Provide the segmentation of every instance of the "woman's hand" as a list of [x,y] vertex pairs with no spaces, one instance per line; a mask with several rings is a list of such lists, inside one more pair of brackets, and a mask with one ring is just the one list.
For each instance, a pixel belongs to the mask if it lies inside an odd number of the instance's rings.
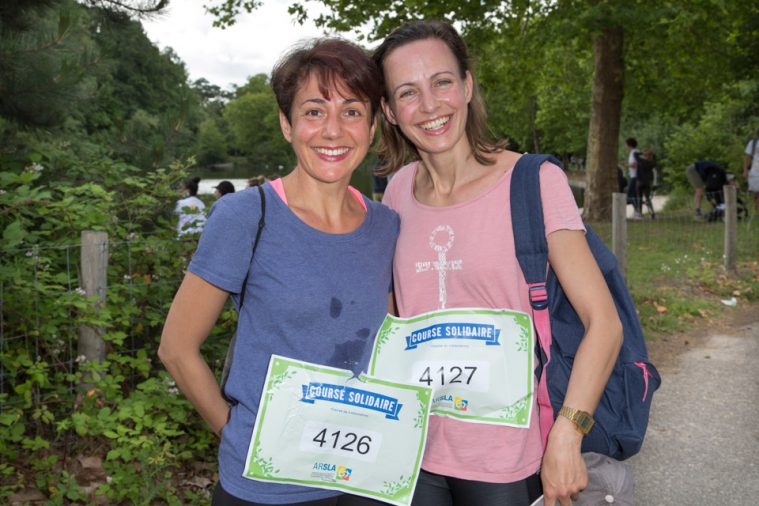
[[579,493],[586,487],[588,482],[587,471],[581,452],[582,435],[576,428],[572,422],[560,415],[556,420],[550,432],[543,460],[541,471],[545,506],[553,506],[557,504],[564,506],[570,506]]

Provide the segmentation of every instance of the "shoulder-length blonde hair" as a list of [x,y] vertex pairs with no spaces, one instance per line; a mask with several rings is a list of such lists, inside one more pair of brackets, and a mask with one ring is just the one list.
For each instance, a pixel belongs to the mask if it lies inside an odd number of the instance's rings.
[[[472,71],[465,42],[450,24],[439,21],[418,21],[407,23],[394,30],[373,52],[372,59],[383,72],[384,99],[390,104],[390,99],[384,81],[384,61],[392,51],[416,40],[437,39],[446,44],[454,56],[458,64],[460,76],[463,80],[468,70],[472,76],[473,84],[472,97],[468,105],[468,112],[465,132],[475,158],[480,164],[491,165],[495,163],[494,157],[486,156],[504,150],[508,144],[506,140],[493,141],[488,133],[486,108]],[[406,163],[420,158],[415,146],[402,132],[399,127],[389,122],[383,113],[379,118],[381,137],[377,150],[377,154],[381,162],[376,172],[380,175],[389,175]]]

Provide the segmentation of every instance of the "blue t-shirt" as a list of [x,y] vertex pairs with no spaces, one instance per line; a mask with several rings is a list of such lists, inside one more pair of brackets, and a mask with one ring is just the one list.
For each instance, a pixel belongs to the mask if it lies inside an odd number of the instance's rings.
[[269,184],[264,184],[266,210],[265,225],[251,266],[251,254],[260,215],[260,196],[256,188],[227,195],[214,204],[188,271],[231,294],[236,305],[245,275],[250,270],[242,311],[239,317],[234,356],[225,390],[226,394],[238,402],[232,409],[229,422],[223,429],[219,450],[219,475],[222,486],[229,493],[247,501],[278,504],[310,501],[337,495],[332,491],[306,487],[255,481],[241,477],[270,357],[276,354],[300,360],[361,372],[367,369],[374,337],[387,312],[387,297],[391,286],[392,260],[399,228],[399,219],[396,213],[383,205],[364,198],[367,208],[364,223],[355,231],[345,234],[328,234],[308,226],[289,209]]

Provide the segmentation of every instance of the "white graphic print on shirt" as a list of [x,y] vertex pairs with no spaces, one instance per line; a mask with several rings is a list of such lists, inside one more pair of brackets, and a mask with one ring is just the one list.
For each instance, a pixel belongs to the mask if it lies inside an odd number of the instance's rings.
[[[445,309],[447,300],[446,285],[446,271],[461,270],[463,260],[455,260],[447,261],[446,254],[452,246],[455,238],[453,229],[447,225],[440,225],[434,228],[429,238],[429,245],[438,255],[438,261],[422,261],[416,263],[416,273],[428,272],[430,269],[438,271],[439,293],[439,309]],[[441,244],[445,239],[445,235],[447,235],[447,242]]]

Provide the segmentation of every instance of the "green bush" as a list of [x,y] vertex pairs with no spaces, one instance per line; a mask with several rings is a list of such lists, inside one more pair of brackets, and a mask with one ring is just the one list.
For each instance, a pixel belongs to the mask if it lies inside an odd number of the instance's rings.
[[[208,500],[196,487],[179,485],[188,463],[214,462],[215,439],[155,359],[163,321],[197,239],[176,240],[172,212],[178,183],[186,174],[186,167],[180,164],[147,172],[104,157],[87,162],[36,142],[35,149],[0,154],[0,229],[3,239],[0,286],[3,341],[0,356],[3,390],[0,399],[0,503],[21,489],[36,488],[46,496],[49,504],[201,504]],[[79,288],[79,237],[83,230],[107,231],[109,239],[108,289],[104,308]],[[85,325],[102,329],[108,357],[102,362],[87,362],[77,351],[78,328]],[[213,338],[204,351],[214,367],[220,365],[227,341]],[[227,333],[234,323],[234,312],[227,310],[216,333]]]

